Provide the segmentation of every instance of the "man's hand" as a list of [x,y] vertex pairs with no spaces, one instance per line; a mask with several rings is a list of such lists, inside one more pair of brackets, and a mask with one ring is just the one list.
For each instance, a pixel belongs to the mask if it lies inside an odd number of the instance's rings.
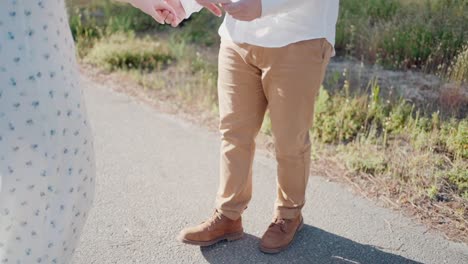
[[262,11],[262,5],[261,0],[239,0],[241,1],[226,4],[222,4],[222,6],[226,12],[234,18],[238,20],[245,21],[251,21],[261,17]]
[[[222,10],[214,3],[215,1],[209,0],[195,0],[196,2],[207,9],[212,13],[217,16],[220,17],[222,16]],[[216,1],[217,2],[227,1],[225,0],[219,0],[221,1]]]

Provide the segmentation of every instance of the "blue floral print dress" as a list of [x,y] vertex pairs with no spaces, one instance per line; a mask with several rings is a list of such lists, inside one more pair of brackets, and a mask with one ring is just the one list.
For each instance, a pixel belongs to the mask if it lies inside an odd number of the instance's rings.
[[75,59],[75,51],[63,0],[0,0],[0,263],[28,264],[33,263],[68,263],[76,247],[93,198],[95,173],[92,139],[79,84],[79,77]]

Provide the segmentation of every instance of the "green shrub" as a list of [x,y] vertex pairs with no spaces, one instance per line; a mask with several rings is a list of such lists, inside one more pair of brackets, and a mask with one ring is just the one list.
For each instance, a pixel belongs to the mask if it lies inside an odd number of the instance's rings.
[[432,185],[427,191],[427,193],[430,199],[432,200],[436,200],[437,197],[439,193],[438,187],[434,185]]
[[215,16],[208,11],[204,9],[201,12],[193,14],[189,19],[181,24],[181,29],[177,33],[179,34],[179,38],[186,40],[188,42],[200,44],[206,46],[212,46],[215,44],[219,43],[219,36],[217,32],[219,26],[221,25],[222,19]]
[[456,157],[468,159],[468,119],[464,119],[457,123],[458,122],[454,120],[445,124],[442,129],[441,136],[442,140],[446,147],[448,151]]
[[172,62],[174,59],[168,46],[149,37],[140,39],[131,34],[125,34],[115,34],[100,41],[96,44],[85,58],[84,60],[89,63],[103,67],[109,70],[124,69],[158,70]]
[[451,63],[447,70],[447,74],[446,75],[452,80],[459,83],[460,84],[464,83],[468,83],[468,43],[462,47],[462,48],[458,55],[453,59],[453,63]]
[[440,170],[436,172],[437,176],[437,183],[436,183],[439,187],[439,189],[446,193],[452,193],[468,201],[468,163],[464,160],[456,160],[444,169],[440,169]]
[[341,53],[345,52],[349,55],[372,63],[376,62],[392,68],[403,69],[416,67],[433,72],[442,68],[446,70],[453,58],[463,51],[462,47],[466,40],[466,21],[468,17],[468,6],[465,0],[416,0],[412,1],[396,0],[392,1],[384,0],[348,0],[340,2],[340,13],[337,28],[336,48]]
[[454,191],[462,197],[466,199],[468,199],[468,165],[464,164],[460,163],[456,164],[447,174],[447,179],[453,186],[455,190]]
[[373,88],[374,92],[369,96],[364,95],[358,96],[347,95],[347,92],[342,93],[338,92],[332,95],[322,87],[317,98],[315,116],[315,124],[312,130],[314,135],[324,143],[331,143],[348,142],[353,140],[359,135],[368,135],[372,132],[377,132],[379,135],[383,133],[384,121],[394,120],[389,118],[389,104],[381,102],[379,92],[379,86]]
[[387,162],[385,158],[385,154],[374,145],[355,143],[357,144],[350,144],[340,148],[341,153],[340,154],[341,158],[345,161],[347,168],[354,172],[361,172],[373,175],[377,175],[381,174],[385,172],[387,168]]
[[458,120],[454,119],[447,121],[441,120],[438,112],[434,112],[430,118],[426,116],[421,117],[419,112],[414,113],[414,106],[402,100],[396,102],[384,101],[380,98],[380,90],[377,84],[374,84],[372,95],[357,95],[353,96],[339,91],[331,94],[322,87],[316,100],[315,121],[312,130],[314,137],[324,143],[335,143],[350,142],[362,137],[386,144],[390,137],[409,136],[411,145],[419,150],[432,150],[447,153],[450,157],[468,159],[468,119]]
[[102,28],[97,22],[90,14],[89,10],[76,7],[70,11],[70,17],[69,21],[72,34],[75,41],[78,54],[79,57],[84,57],[88,51],[92,48],[96,40],[100,39],[104,33]]

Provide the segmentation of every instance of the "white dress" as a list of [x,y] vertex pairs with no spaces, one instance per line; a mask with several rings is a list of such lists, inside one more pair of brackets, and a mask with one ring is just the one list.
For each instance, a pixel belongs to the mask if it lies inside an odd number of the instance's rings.
[[93,198],[95,172],[92,140],[83,101],[75,59],[75,51],[63,0],[0,0],[0,263],[28,264],[33,263],[68,263],[76,247]]

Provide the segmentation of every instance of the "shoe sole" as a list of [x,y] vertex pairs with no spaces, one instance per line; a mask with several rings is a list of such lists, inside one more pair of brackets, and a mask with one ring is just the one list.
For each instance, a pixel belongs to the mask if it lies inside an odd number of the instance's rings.
[[195,241],[181,238],[177,239],[181,242],[186,244],[199,246],[204,247],[210,246],[222,241],[229,241],[229,242],[241,239],[244,235],[243,231],[239,232],[224,235],[224,236],[208,241]]
[[290,243],[282,247],[276,248],[268,248],[260,246],[260,251],[264,252],[262,253],[272,254],[276,254],[281,252],[287,249],[293,242],[294,241],[297,234],[303,228],[304,224],[303,219],[301,219],[301,223],[300,224],[296,230],[294,235],[293,238]]

